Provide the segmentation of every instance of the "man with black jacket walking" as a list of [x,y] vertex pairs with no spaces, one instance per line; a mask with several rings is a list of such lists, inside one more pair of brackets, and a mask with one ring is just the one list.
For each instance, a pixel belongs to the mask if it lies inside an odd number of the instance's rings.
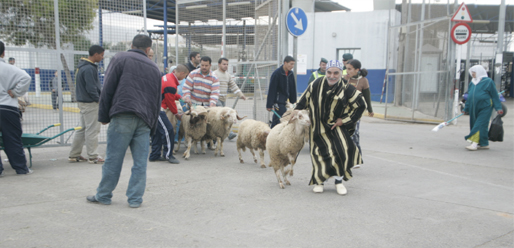
[[[282,116],[286,111],[286,103],[288,99],[290,103],[295,103],[297,99],[297,95],[295,79],[294,74],[292,70],[294,68],[295,60],[292,56],[286,56],[282,65],[272,73],[269,86],[266,107],[268,111],[272,111],[272,108],[278,115]],[[273,112],[273,120],[271,126],[271,128],[280,123],[280,118]]]
[[118,183],[126,151],[130,147],[134,164],[131,170],[131,175],[126,193],[130,207],[136,208],[141,205],[146,185],[146,173],[149,150],[149,136],[155,132],[161,105],[161,73],[156,64],[147,57],[153,41],[147,35],[136,35],[132,42],[132,49],[126,52],[117,53],[112,59],[106,71],[104,85],[100,98],[98,120],[103,124],[110,123],[107,132],[107,139],[106,158],[102,170],[102,178],[95,195],[88,196],[87,200],[94,203],[111,204],[112,193]]
[[[104,159],[99,156],[98,151],[98,136],[101,126],[97,119],[101,89],[98,73],[98,66],[95,64],[103,60],[104,50],[101,46],[94,45],[89,48],[89,57],[80,59],[76,72],[76,96],[78,103],[78,107],[80,111],[80,125],[82,129],[75,132],[69,155],[69,162],[79,162],[88,161],[93,164],[99,163],[103,163]],[[85,143],[88,156],[88,160],[81,155],[84,144]]]

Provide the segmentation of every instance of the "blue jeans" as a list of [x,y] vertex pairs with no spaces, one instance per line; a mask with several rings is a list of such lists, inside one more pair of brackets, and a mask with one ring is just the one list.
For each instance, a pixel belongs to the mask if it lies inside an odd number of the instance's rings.
[[142,197],[144,193],[146,185],[146,177],[147,161],[149,150],[149,144],[150,128],[142,119],[133,114],[118,114],[112,118],[107,131],[107,144],[105,161],[102,167],[102,179],[97,189],[96,199],[103,204],[111,204],[112,192],[116,187],[118,183],[125,155],[129,146],[132,153],[133,162],[132,171],[126,194],[129,204],[142,203]]

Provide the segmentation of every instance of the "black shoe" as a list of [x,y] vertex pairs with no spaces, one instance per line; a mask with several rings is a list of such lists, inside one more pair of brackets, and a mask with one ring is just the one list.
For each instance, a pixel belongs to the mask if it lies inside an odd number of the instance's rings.
[[159,157],[158,159],[154,160],[150,160],[148,161],[152,162],[167,161],[167,159],[163,157]]
[[29,168],[27,172],[22,174],[16,174],[19,175],[29,175],[33,173],[34,171]]
[[168,160],[169,163],[175,164],[179,164],[181,162],[179,160],[174,157],[170,157]]

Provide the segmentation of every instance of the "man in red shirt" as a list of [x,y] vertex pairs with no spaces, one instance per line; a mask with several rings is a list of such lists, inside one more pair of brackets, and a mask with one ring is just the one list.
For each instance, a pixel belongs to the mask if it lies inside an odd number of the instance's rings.
[[[173,127],[166,115],[165,110],[169,109],[179,120],[181,117],[178,113],[175,101],[180,99],[181,97],[177,92],[177,86],[179,85],[179,81],[185,78],[190,73],[186,66],[182,65],[178,65],[174,72],[167,74],[162,77],[162,91],[161,89],[162,98],[161,109],[158,120],[157,132],[152,137],[152,150],[149,159],[150,162],[161,161],[167,161],[174,164],[180,164],[179,160],[174,157],[172,153],[174,146],[174,132]],[[161,154],[161,149],[162,151],[162,157]]]

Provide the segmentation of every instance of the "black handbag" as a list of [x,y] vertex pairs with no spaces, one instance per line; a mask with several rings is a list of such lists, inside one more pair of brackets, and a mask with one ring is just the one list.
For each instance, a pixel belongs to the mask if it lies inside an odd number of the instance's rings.
[[504,133],[503,126],[503,122],[500,115],[497,115],[493,120],[490,127],[488,135],[490,141],[497,142],[495,141],[502,142],[503,140]]

